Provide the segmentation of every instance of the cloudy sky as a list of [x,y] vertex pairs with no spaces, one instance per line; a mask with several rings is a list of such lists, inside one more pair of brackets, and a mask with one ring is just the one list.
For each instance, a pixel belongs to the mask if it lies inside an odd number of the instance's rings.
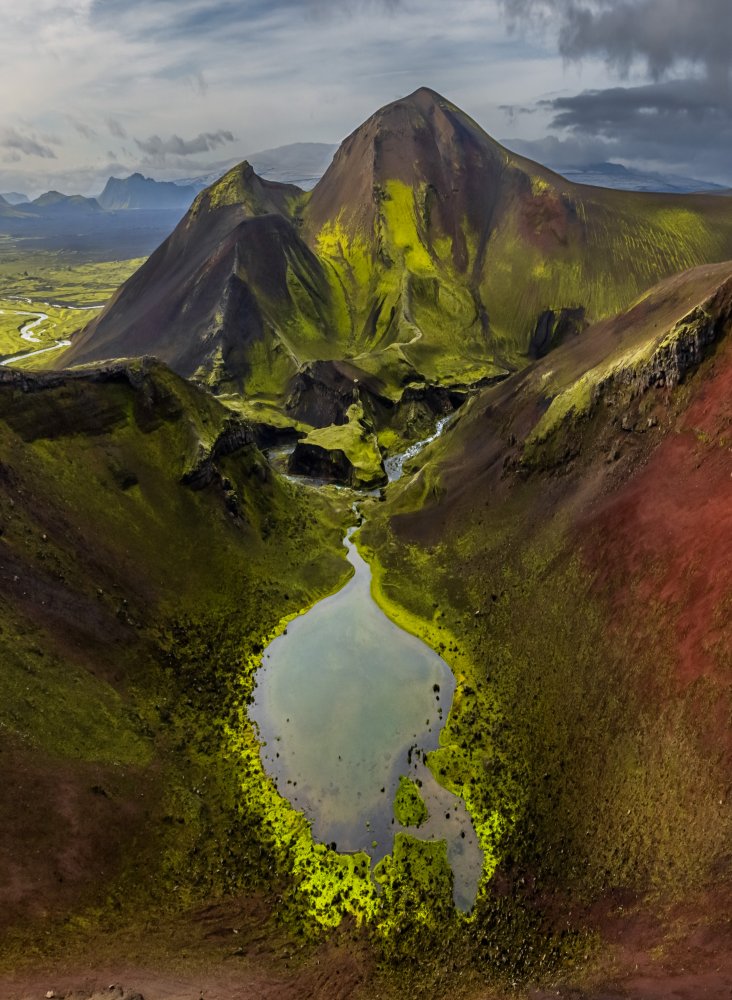
[[53,186],[69,193],[98,193],[108,175],[123,176],[135,169],[160,179],[194,176],[264,148],[296,141],[338,142],[383,104],[426,84],[462,106],[492,134],[535,158],[560,166],[609,160],[732,184],[732,2],[723,0],[261,0],[0,0],[0,190],[19,190],[34,195]]

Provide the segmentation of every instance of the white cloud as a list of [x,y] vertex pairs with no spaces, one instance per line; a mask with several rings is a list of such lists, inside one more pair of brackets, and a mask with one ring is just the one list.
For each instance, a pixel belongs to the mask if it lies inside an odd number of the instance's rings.
[[[230,133],[238,138],[226,146],[231,158],[292,141],[338,141],[382,104],[428,84],[463,107],[491,132],[541,139],[552,116],[548,108],[510,123],[499,106],[536,104],[538,99],[607,86],[611,77],[601,54],[586,59],[582,66],[565,66],[552,38],[523,38],[508,33],[500,0],[360,0],[25,0],[22,7],[6,1],[0,43],[0,80],[14,99],[0,107],[0,127],[29,137],[58,132],[65,142],[62,148],[38,140],[56,155],[47,173],[37,171],[38,158],[24,155],[12,171],[0,170],[1,187],[38,184],[94,193],[101,172],[117,157],[115,172],[154,164],[159,177],[190,175],[195,164],[205,170],[211,159],[205,137]],[[135,146],[129,136],[145,137]]]

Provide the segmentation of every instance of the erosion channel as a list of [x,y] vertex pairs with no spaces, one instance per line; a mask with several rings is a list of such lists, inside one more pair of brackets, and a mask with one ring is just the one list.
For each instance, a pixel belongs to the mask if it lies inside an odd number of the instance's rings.
[[[401,629],[388,618],[371,597],[371,570],[351,539],[357,527],[350,528],[344,541],[354,573],[345,586],[290,623],[285,633],[275,638],[264,652],[250,715],[260,731],[263,765],[281,793],[311,821],[314,838],[344,852],[366,851],[374,863],[391,852],[395,834],[403,831],[428,841],[445,840],[454,877],[454,897],[457,907],[468,911],[474,903],[483,863],[479,842],[464,802],[438,784],[426,765],[425,756],[439,745],[439,735],[452,703],[456,681],[447,663],[421,640]],[[420,450],[412,445],[410,459]]]

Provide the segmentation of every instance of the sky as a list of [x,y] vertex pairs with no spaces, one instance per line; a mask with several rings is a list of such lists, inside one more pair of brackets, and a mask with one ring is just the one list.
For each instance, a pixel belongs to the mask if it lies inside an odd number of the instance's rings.
[[427,85],[464,109],[491,134],[518,151],[560,168],[608,160],[732,185],[732,1],[723,0],[257,0],[0,0],[0,191],[21,191],[32,197],[53,187],[66,193],[99,194],[108,175],[125,176],[136,170],[159,179],[179,179],[207,173],[259,150],[297,141],[338,143],[380,106]]

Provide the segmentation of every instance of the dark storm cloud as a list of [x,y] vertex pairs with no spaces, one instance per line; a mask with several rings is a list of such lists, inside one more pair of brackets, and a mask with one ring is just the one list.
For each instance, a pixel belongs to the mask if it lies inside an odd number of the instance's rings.
[[718,90],[706,79],[673,80],[632,87],[617,87],[583,92],[574,96],[564,96],[538,102],[537,109],[552,112],[550,128],[559,134],[529,144],[519,143],[516,150],[556,165],[582,165],[612,159],[653,161],[677,170],[693,170],[709,178],[729,176],[729,151],[732,147],[732,100],[728,91]]
[[17,155],[21,153],[27,155],[47,159],[55,159],[56,155],[49,145],[40,142],[33,136],[21,133],[13,127],[0,130],[0,147]]
[[728,77],[732,63],[732,4],[727,0],[500,0],[516,26],[522,20],[532,19],[558,32],[560,53],[570,59],[599,55],[625,72],[636,59],[644,60],[653,78],[659,78],[682,63],[692,63],[704,68],[709,76],[718,79]]
[[555,136],[548,136],[536,140],[508,139],[501,140],[508,148],[535,161],[548,165],[559,170],[570,167],[578,167],[610,161],[619,157],[620,148],[618,143],[584,136],[571,136],[565,139],[560,139]]
[[[556,134],[535,144],[533,153],[552,149],[555,163],[565,163],[576,154],[575,163],[595,162],[604,147],[604,159],[649,160],[678,169],[697,171],[710,178],[730,178],[729,150],[732,146],[732,89],[729,78],[732,67],[732,3],[728,0],[500,0],[517,32],[526,24],[537,25],[549,36],[556,35],[559,51],[569,62],[593,57],[602,59],[622,77],[643,68],[651,82],[632,86],[615,86],[537,102],[534,108],[553,113],[549,128]],[[526,109],[512,108],[506,112],[515,116]]]
[[136,146],[149,156],[161,159],[168,155],[185,156],[206,152],[234,141],[234,135],[229,131],[221,130],[214,133],[202,133],[190,140],[185,140],[175,134],[166,140],[156,135],[151,136],[146,140],[135,139]]
[[687,155],[694,150],[719,153],[720,162],[728,162],[732,136],[732,100],[728,91],[717,91],[705,80],[675,80],[633,87],[621,87],[585,92],[569,97],[561,97],[538,103],[553,112],[552,127],[578,137],[592,136],[608,140],[622,139],[626,144],[631,143],[644,150],[670,148],[683,144],[683,153]]

